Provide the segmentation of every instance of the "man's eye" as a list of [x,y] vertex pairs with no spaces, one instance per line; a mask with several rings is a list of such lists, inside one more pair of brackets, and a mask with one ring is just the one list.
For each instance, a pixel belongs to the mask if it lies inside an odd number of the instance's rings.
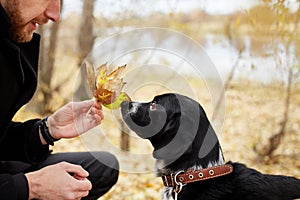
[[153,101],[150,105],[150,110],[152,111],[156,110],[156,103],[154,102]]

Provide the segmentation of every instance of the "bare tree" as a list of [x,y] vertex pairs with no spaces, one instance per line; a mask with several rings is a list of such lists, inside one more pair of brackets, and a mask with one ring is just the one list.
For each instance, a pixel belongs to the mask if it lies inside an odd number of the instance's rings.
[[[287,73],[286,81],[285,86],[285,95],[283,115],[281,120],[280,125],[279,131],[274,134],[269,139],[267,144],[260,148],[258,148],[258,145],[254,146],[254,150],[258,155],[258,160],[267,160],[263,158],[267,158],[272,159],[274,151],[278,148],[287,132],[287,125],[289,121],[290,104],[292,96],[292,89],[294,82],[295,77],[296,77],[300,70],[299,66],[296,66],[296,73],[294,63],[289,62],[289,55],[296,52],[290,52],[290,50],[295,41],[297,32],[297,28],[300,20],[300,8],[296,11],[296,15],[292,17],[293,20],[289,19],[288,22],[285,15],[288,15],[288,11],[285,6],[285,0],[277,0],[273,5],[274,9],[279,20],[276,24],[277,28],[280,33],[285,33],[279,35],[280,39],[285,45],[284,45],[286,52],[286,58],[287,62],[285,62],[285,66],[280,66],[286,69]],[[286,26],[291,26],[289,25],[294,24],[294,30],[286,31]],[[265,2],[270,3],[269,0]],[[279,63],[284,63],[283,61]],[[297,2],[300,3],[300,1]]]
[[127,135],[128,129],[125,133],[124,130],[126,129],[126,125],[122,122],[121,123],[121,135],[120,148],[125,151],[129,151],[130,149],[130,138],[128,134]]
[[95,37],[93,31],[93,25],[94,15],[93,17],[94,5],[95,1],[93,0],[84,0],[84,4],[83,5],[81,22],[79,31],[80,31],[78,40],[79,48],[78,56],[79,62],[79,66],[86,56],[90,53],[93,48]]
[[[82,14],[79,31],[78,38],[78,67],[80,67],[83,61],[88,55],[91,51],[92,51],[95,37],[93,33],[93,22],[94,0],[84,0],[84,6],[83,4]],[[84,86],[84,83],[81,83],[77,89],[76,93],[79,99],[77,100],[83,100],[87,96],[86,94],[86,90]],[[81,81],[86,81],[86,72],[84,66],[83,68],[82,66],[80,76],[81,74]]]
[[[51,100],[52,102],[52,97],[53,91],[58,90],[59,90],[59,87],[53,88],[51,88],[52,78],[53,73],[54,69],[55,59],[55,55],[57,43],[58,34],[59,26],[59,22],[58,22],[51,24],[50,31],[50,35],[49,40],[45,39],[41,41],[41,50],[39,64],[41,66],[40,75],[39,73],[40,78],[40,82],[39,89],[43,96],[44,100],[40,102],[40,108],[41,108],[40,112],[47,113],[52,111],[50,105]],[[40,27],[38,31],[42,34],[41,35],[45,34],[45,27]],[[61,9],[63,4],[63,0],[61,2]]]
[[[233,34],[234,30],[233,26],[234,18],[230,17],[224,27],[224,33],[230,45],[236,48],[238,55],[234,62],[228,75],[224,83],[224,93],[229,89],[230,85],[231,84],[237,69],[239,65],[239,63],[242,57],[243,53],[245,49],[245,45],[244,44],[239,42]],[[221,94],[219,94],[217,102],[215,108],[214,107],[215,112],[213,113],[212,120],[213,120],[217,119],[220,111],[220,107],[222,104],[223,99],[224,95],[222,92]]]
[[[83,61],[93,49],[94,41],[95,40],[93,22],[94,18],[93,14],[95,1],[93,0],[84,0],[83,8],[82,11],[79,31],[78,38],[78,61],[77,66],[80,67]],[[87,93],[86,89],[84,86],[86,81],[86,70],[84,65],[80,69],[81,73],[80,74],[82,83],[79,86],[76,90],[76,94],[77,100],[82,100],[86,99]]]

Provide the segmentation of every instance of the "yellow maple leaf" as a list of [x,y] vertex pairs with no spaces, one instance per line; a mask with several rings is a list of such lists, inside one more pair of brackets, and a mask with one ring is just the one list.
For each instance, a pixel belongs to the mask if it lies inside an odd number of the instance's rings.
[[87,72],[87,80],[90,87],[93,93],[94,98],[99,102],[106,107],[110,109],[114,109],[119,108],[121,103],[126,100],[130,100],[129,95],[122,91],[125,84],[121,75],[127,64],[120,66],[116,69],[110,73],[108,73],[107,68],[107,63],[101,65],[95,70],[91,64],[86,61],[85,65]]

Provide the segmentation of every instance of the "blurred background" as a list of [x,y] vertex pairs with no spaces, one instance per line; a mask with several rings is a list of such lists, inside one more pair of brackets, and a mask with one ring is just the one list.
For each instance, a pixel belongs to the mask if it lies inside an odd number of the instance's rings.
[[[226,160],[238,161],[266,173],[283,174],[300,177],[300,136],[299,132],[300,124],[300,62],[300,0],[294,0],[170,0],[150,1],[146,0],[62,0],[62,17],[61,22],[39,27],[39,32],[42,36],[40,64],[39,87],[33,100],[21,110],[15,118],[17,120],[25,120],[31,117],[40,117],[51,113],[74,98],[74,87],[82,62],[97,45],[111,36],[138,28],[154,27],[170,29],[184,34],[203,48],[214,64],[221,78],[224,95],[225,116],[219,136]],[[132,173],[121,171],[119,181],[115,187],[101,199],[119,200],[160,199],[160,190],[162,186],[160,178],[156,178],[150,169],[150,173]],[[104,110],[106,118],[101,125],[103,132],[107,132],[114,147],[126,152],[134,151],[151,152],[151,146],[135,137],[122,132],[114,123],[110,111]],[[220,95],[201,91],[207,89],[204,83],[193,78],[190,86],[196,88],[196,96],[210,117],[217,107],[211,107],[211,97]],[[70,151],[82,151],[89,150],[84,142],[79,138],[67,140],[60,140],[53,148],[53,152]],[[163,92],[163,88],[151,87],[135,96],[137,99]],[[131,166],[137,168],[141,167],[152,168],[148,162],[138,161],[132,161]],[[96,140],[100,150],[104,148],[101,142]],[[168,61],[162,60],[163,65],[168,65]],[[120,44],[116,43],[112,44],[117,48]],[[134,65],[135,59],[129,64]]]

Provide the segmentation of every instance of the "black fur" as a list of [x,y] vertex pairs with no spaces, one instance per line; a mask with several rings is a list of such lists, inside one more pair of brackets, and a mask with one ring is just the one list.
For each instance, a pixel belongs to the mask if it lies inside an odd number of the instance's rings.
[[[135,102],[123,102],[121,106],[121,110],[123,118],[129,128],[136,132],[142,138],[149,139],[154,148],[153,156],[156,160],[157,176],[167,175],[183,170],[189,170],[206,168],[212,166],[225,164],[220,144],[214,131],[203,109],[199,103],[188,97],[179,94],[170,93],[157,96],[150,102],[143,103]],[[233,165],[233,173],[228,175],[208,180],[192,183],[185,186],[178,196],[178,200],[243,200],[290,200],[300,198],[300,180],[293,177],[263,174],[240,163],[227,162]],[[174,194],[169,195],[165,194],[163,199],[173,199]],[[172,188],[165,188],[165,192],[169,191],[173,191]]]

